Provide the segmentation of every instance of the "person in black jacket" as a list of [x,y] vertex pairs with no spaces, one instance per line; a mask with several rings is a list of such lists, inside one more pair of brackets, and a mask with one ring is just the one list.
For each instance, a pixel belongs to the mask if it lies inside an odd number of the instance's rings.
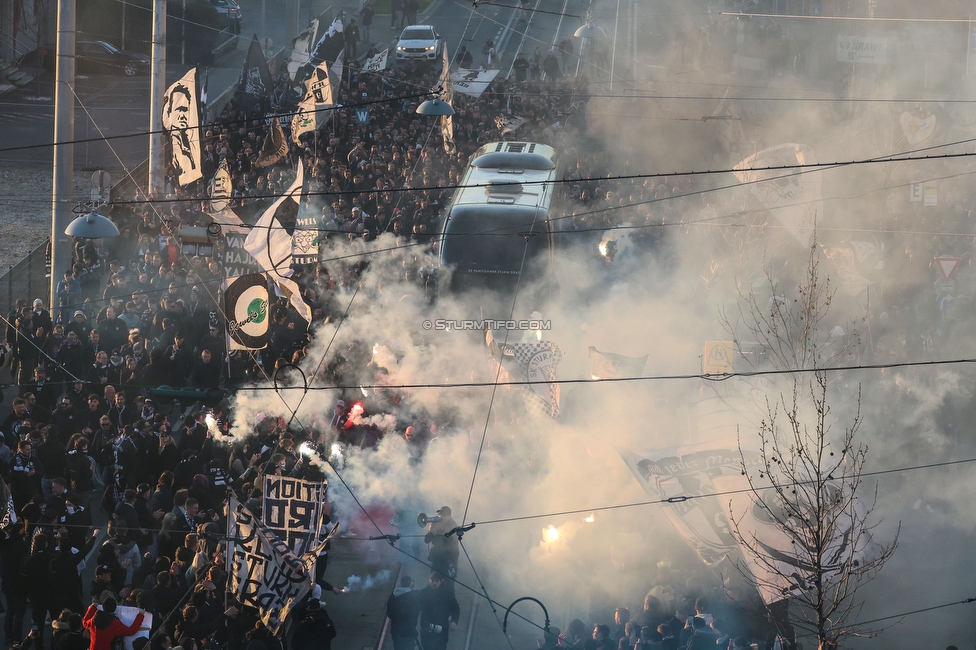
[[418,597],[421,607],[421,644],[425,650],[446,650],[449,632],[455,630],[460,616],[459,605],[453,593],[444,587],[445,576],[436,571],[431,573],[428,586],[418,593]]
[[58,585],[58,589],[51,591],[51,608],[55,611],[66,609],[77,613],[83,609],[82,594],[82,580],[77,567],[92,549],[99,533],[99,529],[94,529],[87,542],[80,547],[74,547],[71,539],[67,533],[67,529],[63,528],[59,531],[58,544],[58,550],[48,567],[49,583]]
[[390,621],[390,631],[394,650],[415,650],[417,638],[417,623],[420,613],[420,603],[417,592],[413,590],[415,582],[410,576],[404,575],[400,580],[399,586],[393,592],[387,602],[386,611]]
[[23,635],[23,620],[26,613],[27,599],[27,591],[25,581],[20,572],[21,564],[29,555],[29,549],[25,534],[25,525],[19,521],[6,529],[0,537],[0,558],[2,558],[2,589],[7,601],[4,617],[4,628],[5,638],[8,645],[20,643]]
[[52,621],[56,619],[59,612],[52,611],[50,605],[51,585],[48,574],[48,567],[54,555],[48,548],[48,538],[43,535],[36,535],[33,539],[31,554],[23,560],[20,566],[20,574],[26,588],[26,594],[31,605],[33,627],[41,631],[40,643],[43,648],[43,633],[46,616],[50,613]]
[[[291,644],[292,650],[330,650],[332,639],[338,636],[333,622],[319,600],[311,597],[294,611],[296,624]],[[395,650],[399,650],[399,646],[395,646]]]

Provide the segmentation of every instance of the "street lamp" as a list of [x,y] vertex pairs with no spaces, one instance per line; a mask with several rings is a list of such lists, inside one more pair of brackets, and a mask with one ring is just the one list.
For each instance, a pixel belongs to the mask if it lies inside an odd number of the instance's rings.
[[450,116],[454,115],[454,111],[451,105],[438,97],[434,97],[421,103],[416,110],[417,114],[428,116]]
[[577,73],[578,76],[585,66],[584,58],[588,53],[588,46],[592,39],[602,39],[607,37],[605,30],[595,24],[588,13],[586,22],[579,28],[575,31],[574,36],[583,39],[581,47],[579,66]]
[[64,234],[75,238],[94,239],[112,238],[120,235],[118,228],[109,218],[95,212],[89,212],[74,219],[64,230]]

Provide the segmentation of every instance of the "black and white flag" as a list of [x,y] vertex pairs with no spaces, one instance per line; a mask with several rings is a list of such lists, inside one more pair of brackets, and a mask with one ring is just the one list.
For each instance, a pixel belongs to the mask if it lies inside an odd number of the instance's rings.
[[254,35],[250,44],[243,66],[237,89],[237,95],[246,111],[252,110],[255,103],[270,95],[274,87],[274,83],[263,52],[256,35]]
[[292,142],[300,143],[300,136],[313,131],[324,122],[325,108],[334,105],[333,92],[327,64],[323,62],[316,67],[309,78],[305,81],[306,93],[297,108],[292,121]]
[[311,66],[317,66],[321,63],[326,62],[330,65],[337,60],[344,49],[345,45],[345,41],[343,31],[343,24],[341,18],[337,16],[333,22],[316,44],[309,58],[308,63]]
[[267,347],[269,323],[268,309],[269,303],[269,294],[266,275],[262,273],[253,273],[248,275],[226,278],[222,283],[224,310],[227,319],[226,326],[228,350],[257,350]]
[[257,608],[261,620],[273,635],[283,627],[292,611],[312,590],[311,567],[289,550],[285,544],[256,517],[239,503],[235,497],[231,497],[228,507],[227,589],[242,605]]
[[386,69],[388,60],[389,47],[381,52],[365,60],[363,64],[362,71],[365,72],[380,72]]
[[307,481],[295,478],[273,475],[265,475],[262,500],[262,518],[265,524],[297,556],[301,557],[312,551],[318,543],[320,532],[324,522],[324,504],[326,500],[326,484],[322,481]]
[[296,179],[283,196],[279,197],[261,216],[244,242],[244,247],[270,276],[280,290],[289,300],[292,305],[306,321],[311,322],[311,309],[303,300],[298,284],[291,278],[293,274],[293,241],[300,205],[301,197],[304,191],[304,166],[300,159]]
[[161,123],[168,136],[172,163],[177,172],[179,186],[185,186],[202,178],[200,134],[200,109],[197,82],[197,71],[194,67],[181,79],[170,86],[163,95]]
[[255,167],[260,168],[273,165],[284,159],[288,152],[288,141],[281,126],[279,118],[275,114],[262,147],[254,163]]
[[210,199],[209,206],[209,212],[214,213],[218,213],[229,207],[232,194],[232,181],[228,165],[226,158],[222,158],[214,175],[210,182],[208,189],[208,194]]

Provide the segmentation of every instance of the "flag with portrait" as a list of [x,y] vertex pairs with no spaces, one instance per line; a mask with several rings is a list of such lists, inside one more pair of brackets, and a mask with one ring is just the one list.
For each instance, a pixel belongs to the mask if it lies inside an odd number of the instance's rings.
[[178,81],[171,85],[163,95],[162,106],[161,124],[168,137],[169,145],[169,159],[177,174],[177,180],[180,186],[185,186],[202,178],[200,127],[200,114],[199,93],[197,83],[197,71],[194,67]]

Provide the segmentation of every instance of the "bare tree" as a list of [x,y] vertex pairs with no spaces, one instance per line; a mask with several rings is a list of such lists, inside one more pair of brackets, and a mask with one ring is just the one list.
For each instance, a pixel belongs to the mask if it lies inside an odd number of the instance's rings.
[[742,550],[741,572],[756,586],[771,611],[782,611],[788,603],[794,627],[817,637],[819,650],[833,650],[844,637],[872,635],[879,631],[858,625],[857,619],[864,603],[857,591],[880,571],[897,548],[898,532],[889,544],[874,543],[872,533],[882,521],[874,516],[877,493],[864,485],[862,478],[869,448],[857,441],[861,423],[859,387],[850,422],[841,434],[833,432],[829,393],[830,383],[825,366],[856,343],[857,327],[851,327],[838,341],[822,335],[822,327],[829,324],[832,293],[828,279],[821,276],[819,253],[815,243],[794,298],[778,292],[776,282],[769,279],[773,298],[765,305],[753,294],[745,297],[739,320],[749,334],[769,349],[773,366],[791,370],[779,395],[766,397],[765,414],[758,428],[758,441],[739,430],[739,448],[742,470],[750,488],[749,499],[730,501],[729,510],[732,533]]
[[772,367],[781,370],[801,370],[829,367],[855,354],[860,342],[861,329],[866,319],[866,314],[845,318],[829,315],[835,294],[828,277],[821,270],[822,254],[815,234],[807,262],[797,286],[790,292],[779,279],[770,262],[764,262],[764,291],[740,291],[737,307],[731,314],[724,310],[720,315],[720,323],[731,336],[739,356],[755,366],[763,365],[756,361],[756,345]]

